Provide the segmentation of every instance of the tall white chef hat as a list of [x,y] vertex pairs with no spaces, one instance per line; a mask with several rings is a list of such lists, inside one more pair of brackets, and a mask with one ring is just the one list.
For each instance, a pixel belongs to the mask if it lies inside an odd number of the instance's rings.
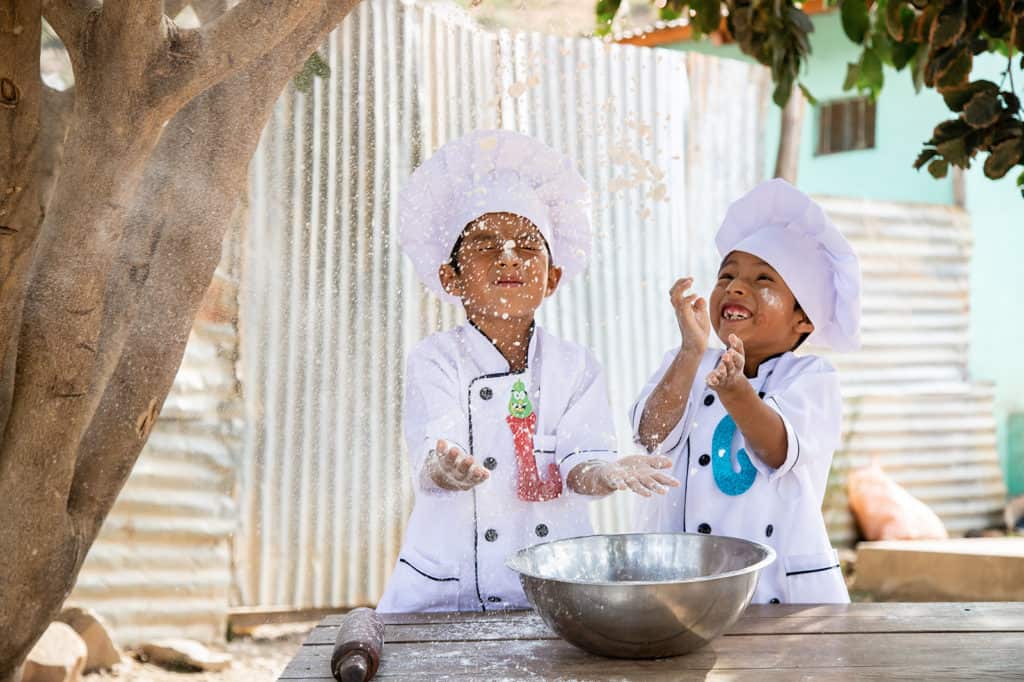
[[730,205],[716,238],[716,244],[723,259],[732,251],[742,251],[761,258],[780,274],[815,327],[807,343],[832,348],[838,351],[853,351],[859,347],[861,273],[858,258],[849,243],[816,202],[784,180],[774,179],[762,183]]
[[448,260],[458,238],[468,224],[486,213],[509,212],[526,218],[536,225],[549,244],[553,264],[563,269],[563,281],[584,270],[591,246],[590,198],[588,185],[569,158],[529,136],[507,130],[486,130],[474,132],[444,145],[415,171],[402,189],[400,197],[400,242],[424,284],[445,301],[458,301],[443,290],[438,274],[439,267]]

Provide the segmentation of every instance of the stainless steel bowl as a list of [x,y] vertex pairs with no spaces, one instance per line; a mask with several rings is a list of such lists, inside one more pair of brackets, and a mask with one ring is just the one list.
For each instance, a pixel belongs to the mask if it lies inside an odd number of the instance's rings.
[[736,538],[682,533],[640,533],[584,536],[535,545],[513,554],[505,563],[519,574],[526,596],[551,629],[567,641],[592,653],[619,658],[652,658],[681,655],[705,645],[736,621],[752,599],[760,570],[775,561],[775,552],[768,546]]

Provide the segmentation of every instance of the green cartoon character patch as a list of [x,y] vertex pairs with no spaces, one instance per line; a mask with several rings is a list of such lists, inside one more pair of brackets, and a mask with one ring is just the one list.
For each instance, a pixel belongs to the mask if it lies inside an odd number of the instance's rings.
[[528,396],[525,386],[522,381],[516,381],[512,388],[509,403],[509,413],[513,418],[524,419],[530,416],[533,412],[533,408]]

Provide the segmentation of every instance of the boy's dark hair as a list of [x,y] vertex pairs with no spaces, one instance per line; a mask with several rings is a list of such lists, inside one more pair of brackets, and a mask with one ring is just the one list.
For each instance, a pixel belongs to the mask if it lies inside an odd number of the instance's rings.
[[[477,221],[475,220],[467,224],[459,235],[453,247],[449,256],[448,263],[452,268],[456,275],[461,275],[460,267],[457,261],[456,255],[462,244],[466,231]],[[553,259],[548,241],[542,236],[549,259],[550,263]]]

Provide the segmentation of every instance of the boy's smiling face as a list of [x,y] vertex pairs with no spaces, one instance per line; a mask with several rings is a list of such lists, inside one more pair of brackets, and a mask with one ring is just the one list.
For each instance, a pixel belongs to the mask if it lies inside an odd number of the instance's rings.
[[470,317],[532,318],[544,299],[555,291],[561,276],[561,269],[551,265],[548,245],[537,227],[527,219],[511,213],[488,213],[470,223],[463,232],[453,254],[453,262],[441,265],[439,272],[441,283],[449,293],[460,298]]
[[772,267],[756,256],[739,250],[727,254],[720,268],[717,283],[711,295],[709,310],[712,326],[719,338],[726,342],[730,334],[735,334],[742,340],[747,356],[758,363],[764,359],[794,349],[803,335],[811,333],[814,327],[800,308],[793,294],[783,279]]

